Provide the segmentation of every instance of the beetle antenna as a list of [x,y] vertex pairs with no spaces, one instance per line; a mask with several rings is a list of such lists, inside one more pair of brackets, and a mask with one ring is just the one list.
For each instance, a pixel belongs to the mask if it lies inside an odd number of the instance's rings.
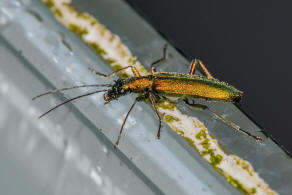
[[90,87],[110,87],[113,85],[109,84],[94,84],[90,85],[85,85],[73,86],[64,88],[56,89],[40,94],[32,98],[32,100],[34,100],[40,97],[47,95],[56,93],[60,91],[63,91],[73,89],[79,88]]
[[107,90],[97,90],[99,91],[95,91],[85,94],[69,99],[57,105],[46,112],[38,117],[39,119],[41,118],[52,111],[59,107],[72,101],[86,96],[92,95],[97,93],[109,91]]

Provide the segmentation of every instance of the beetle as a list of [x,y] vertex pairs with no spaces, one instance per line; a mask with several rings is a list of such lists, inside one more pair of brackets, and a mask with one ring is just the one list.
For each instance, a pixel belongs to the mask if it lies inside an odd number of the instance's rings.
[[[235,124],[205,105],[192,103],[189,102],[189,98],[197,98],[209,101],[217,101],[237,103],[241,101],[242,96],[242,92],[234,87],[224,82],[215,79],[209,72],[201,60],[196,59],[191,62],[189,74],[187,74],[172,72],[156,72],[155,65],[156,65],[166,60],[166,55],[167,45],[165,45],[163,49],[163,57],[153,62],[150,67],[151,71],[151,75],[141,76],[138,70],[132,65],[127,66],[106,75],[96,71],[96,70],[89,68],[90,71],[97,75],[104,77],[109,78],[117,74],[126,69],[131,68],[134,77],[126,78],[120,78],[113,84],[105,84],[83,85],[53,90],[39,95],[33,98],[33,100],[44,95],[55,93],[61,91],[77,88],[86,87],[111,87],[108,89],[98,90],[75,97],[57,105],[38,117],[40,118],[59,107],[67,103],[80,98],[102,92],[105,92],[103,96],[106,104],[123,96],[132,93],[140,94],[135,99],[124,119],[120,129],[118,137],[114,146],[118,146],[124,126],[130,113],[133,109],[137,102],[149,99],[152,105],[159,122],[157,137],[159,140],[162,121],[157,109],[156,103],[156,99],[170,99],[167,97],[174,97],[181,98],[187,105],[197,109],[207,110],[209,111],[218,117],[224,122],[235,129],[259,141],[263,141],[260,137],[256,136],[241,128]],[[204,70],[204,76],[195,74],[196,68],[198,65]]]

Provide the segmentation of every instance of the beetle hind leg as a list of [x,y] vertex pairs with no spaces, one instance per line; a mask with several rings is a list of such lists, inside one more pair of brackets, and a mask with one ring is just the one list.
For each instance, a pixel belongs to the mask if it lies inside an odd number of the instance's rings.
[[195,69],[196,71],[197,64],[199,64],[203,70],[205,75],[209,78],[214,78],[209,72],[208,70],[202,62],[201,60],[195,59],[193,60],[192,60],[190,68],[190,72],[189,73],[190,75],[194,75],[195,73]]
[[210,112],[216,116],[223,121],[223,122],[229,126],[230,126],[244,134],[253,138],[258,141],[263,141],[263,139],[259,137],[254,135],[247,131],[241,128],[241,127],[227,119],[218,113],[216,112],[212,109],[205,105],[199,104],[195,104],[194,102],[190,103],[187,98],[186,98],[182,100],[189,106],[193,108],[202,110],[206,110]]

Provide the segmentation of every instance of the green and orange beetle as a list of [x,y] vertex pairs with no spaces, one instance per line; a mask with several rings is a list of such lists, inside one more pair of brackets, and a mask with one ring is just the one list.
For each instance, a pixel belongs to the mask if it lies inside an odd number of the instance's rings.
[[[218,80],[213,77],[201,61],[196,59],[192,61],[190,68],[189,74],[166,72],[156,72],[154,65],[166,60],[166,53],[167,45],[165,45],[163,51],[163,57],[151,64],[151,74],[146,76],[141,76],[137,69],[133,66],[127,66],[107,75],[98,72],[92,69],[89,70],[100,76],[109,78],[128,68],[132,70],[134,77],[117,79],[114,84],[100,84],[75,86],[66,88],[58,89],[41,94],[32,99],[35,99],[44,95],[55,93],[61,91],[77,88],[86,87],[110,87],[110,89],[97,90],[90,93],[84,94],[68,100],[54,107],[43,114],[38,118],[40,118],[57,108],[67,103],[80,98],[102,92],[105,92],[104,96],[105,104],[117,99],[122,96],[132,93],[136,93],[139,94],[130,108],[124,120],[120,129],[119,135],[115,144],[118,145],[120,140],[123,129],[129,115],[137,102],[149,99],[153,107],[159,121],[159,125],[157,134],[157,138],[160,138],[161,118],[157,110],[156,103],[157,99],[172,97],[182,98],[187,105],[200,109],[207,110],[214,114],[227,124],[247,135],[252,137],[257,140],[262,140],[262,139],[242,129],[234,123],[228,120],[216,112],[205,105],[199,104],[189,103],[188,98],[198,98],[210,101],[219,101],[236,103],[240,101],[243,93],[234,87],[224,82]],[[195,72],[197,65],[200,65],[204,72],[205,76],[196,75]]]

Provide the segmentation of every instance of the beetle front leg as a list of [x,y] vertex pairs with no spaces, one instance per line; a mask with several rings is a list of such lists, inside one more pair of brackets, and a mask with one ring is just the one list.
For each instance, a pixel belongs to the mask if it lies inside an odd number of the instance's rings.
[[121,127],[119,133],[118,137],[115,143],[115,148],[117,148],[117,145],[118,147],[120,141],[121,135],[123,131],[124,126],[127,120],[129,115],[133,109],[137,102],[142,101],[148,98],[148,94],[145,94],[141,95],[137,97],[136,98],[129,110],[126,115],[124,119]]

